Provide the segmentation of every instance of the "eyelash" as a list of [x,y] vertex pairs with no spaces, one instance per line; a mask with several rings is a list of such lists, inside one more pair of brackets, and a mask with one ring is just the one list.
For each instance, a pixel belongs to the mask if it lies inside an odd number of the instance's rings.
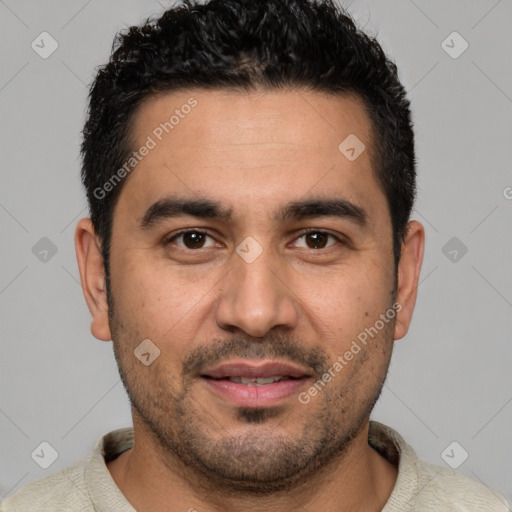
[[[327,235],[335,239],[338,243],[342,245],[346,245],[348,243],[346,241],[328,231],[312,228],[308,228],[301,231],[295,240],[312,233],[318,234],[322,234]],[[211,234],[206,231],[199,229],[186,229],[173,234],[169,236],[164,239],[163,243],[166,247],[170,243],[176,238],[182,235],[189,233],[196,233],[214,238]],[[178,246],[180,250],[191,251],[195,252],[203,249],[209,249],[207,248],[191,249]],[[332,245],[327,247],[318,249],[308,249],[312,251],[317,251],[329,249]]]

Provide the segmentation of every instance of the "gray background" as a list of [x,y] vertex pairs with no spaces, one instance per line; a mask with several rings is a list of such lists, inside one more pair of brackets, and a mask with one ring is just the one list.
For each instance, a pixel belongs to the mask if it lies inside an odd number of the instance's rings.
[[[362,27],[376,35],[397,64],[412,102],[417,138],[419,197],[413,217],[425,223],[427,244],[415,316],[408,337],[397,342],[389,377],[372,418],[393,426],[413,445],[420,456],[436,464],[447,466],[441,455],[453,440],[460,444],[447,450],[451,464],[462,461],[463,449],[470,455],[458,470],[512,497],[512,349],[509,338],[512,327],[512,193],[511,150],[512,78],[510,59],[512,52],[512,0],[454,0],[345,1],[345,5]],[[135,0],[44,1],[0,0],[0,57],[1,167],[0,212],[2,248],[0,274],[1,334],[0,381],[0,498],[89,454],[94,441],[109,430],[130,424],[128,401],[119,379],[110,343],[96,341],[89,332],[89,316],[79,283],[72,236],[77,219],[86,215],[84,194],[80,186],[78,153],[87,89],[96,66],[106,61],[115,32],[163,9],[164,2]],[[43,30],[49,32],[60,46],[48,59],[42,59],[30,46]],[[45,471],[30,456],[44,440],[58,452],[58,459]],[[456,30],[470,46],[456,59],[444,51],[460,52],[462,40],[451,38],[442,46],[442,42]],[[58,252],[41,253],[48,240],[33,248],[43,236],[51,240]]]

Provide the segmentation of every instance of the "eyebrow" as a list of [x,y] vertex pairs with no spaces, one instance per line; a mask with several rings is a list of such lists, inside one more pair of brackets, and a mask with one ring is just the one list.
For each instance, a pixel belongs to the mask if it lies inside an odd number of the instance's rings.
[[[165,220],[188,215],[200,218],[228,221],[232,219],[232,209],[224,206],[219,202],[208,199],[190,199],[174,197],[166,197],[152,204],[139,220],[138,225],[141,229],[145,229]],[[344,199],[317,197],[294,201],[285,205],[280,209],[275,217],[276,221],[294,220],[296,221],[320,217],[336,217],[346,219],[363,228],[367,227],[368,213],[361,207]]]
[[139,221],[139,227],[143,229],[151,226],[166,219],[188,215],[201,218],[225,220],[231,219],[232,215],[231,209],[223,207],[217,202],[206,199],[200,199],[196,200],[167,197],[156,202],[150,207]]

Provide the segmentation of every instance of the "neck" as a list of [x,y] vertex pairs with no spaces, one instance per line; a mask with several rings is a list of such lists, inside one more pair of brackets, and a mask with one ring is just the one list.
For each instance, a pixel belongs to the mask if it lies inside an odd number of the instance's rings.
[[116,484],[127,499],[138,512],[168,512],[172,511],[231,512],[242,510],[283,512],[303,507],[307,510],[322,510],[328,512],[381,511],[390,496],[397,478],[397,468],[368,445],[368,421],[363,427],[347,449],[341,454],[334,455],[332,460],[306,481],[295,483],[293,489],[266,495],[227,493],[211,487],[207,479],[181,464],[179,460],[163,458],[161,447],[144,433],[143,427],[134,423],[134,447],[107,464],[108,468]]

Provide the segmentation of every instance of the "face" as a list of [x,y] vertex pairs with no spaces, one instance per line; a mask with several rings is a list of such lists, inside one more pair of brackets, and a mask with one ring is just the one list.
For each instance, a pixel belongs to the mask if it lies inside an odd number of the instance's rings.
[[[133,404],[134,426],[153,439],[165,461],[179,460],[221,486],[259,492],[279,490],[325,466],[337,454],[343,453],[364,426],[384,384],[394,340],[404,334],[409,320],[395,293],[391,222],[386,199],[373,171],[371,156],[373,144],[369,120],[360,99],[300,91],[250,93],[192,90],[150,98],[139,109],[133,127],[134,148],[141,157],[125,183],[114,211],[110,261],[113,308],[111,319],[97,313],[92,333],[111,333],[122,378]],[[360,155],[340,151],[339,144],[353,133],[366,147]]]

